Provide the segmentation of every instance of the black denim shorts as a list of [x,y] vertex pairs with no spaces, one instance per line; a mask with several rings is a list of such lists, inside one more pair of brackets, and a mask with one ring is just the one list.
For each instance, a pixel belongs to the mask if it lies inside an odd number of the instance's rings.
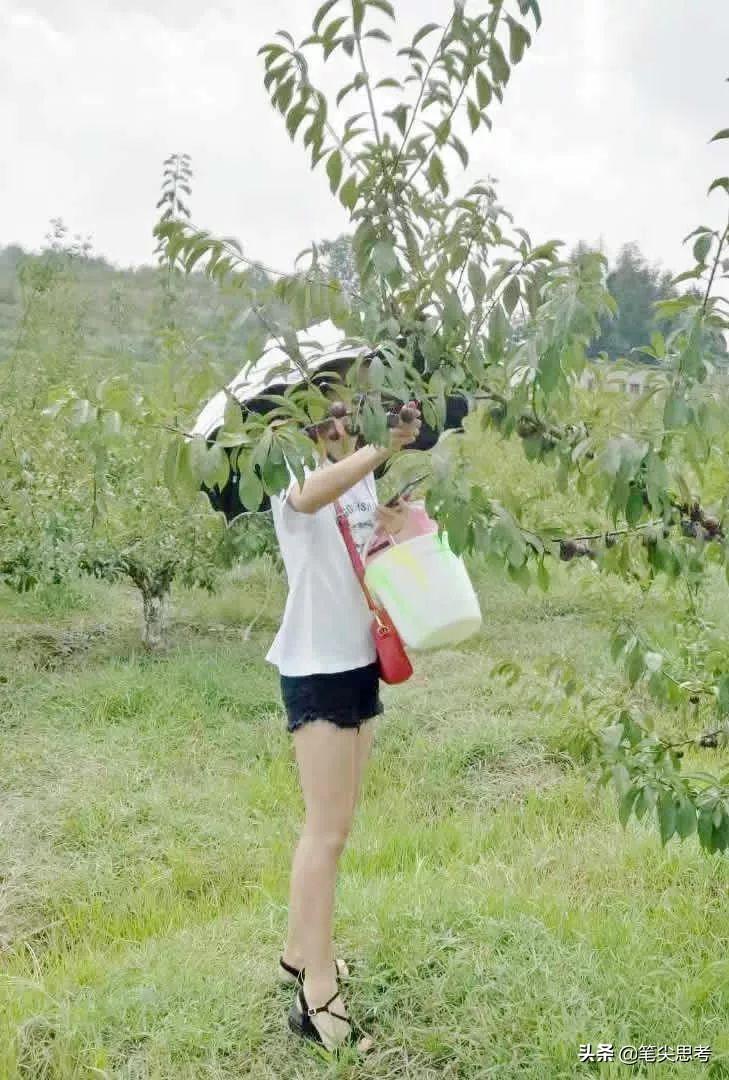
[[300,676],[290,676],[280,675],[281,693],[287,716],[287,731],[293,732],[306,723],[322,718],[342,728],[359,728],[363,722],[385,711],[379,696],[379,667],[376,661],[363,667],[332,673],[322,673]]

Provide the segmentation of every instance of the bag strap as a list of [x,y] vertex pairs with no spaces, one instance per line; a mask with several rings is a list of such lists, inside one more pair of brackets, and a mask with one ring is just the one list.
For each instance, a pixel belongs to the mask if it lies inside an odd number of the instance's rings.
[[338,525],[344,541],[352,564],[366,598],[368,605],[375,615],[379,623],[378,609],[364,581],[364,567],[358,551],[354,542],[349,522],[340,502],[336,500],[334,504]]

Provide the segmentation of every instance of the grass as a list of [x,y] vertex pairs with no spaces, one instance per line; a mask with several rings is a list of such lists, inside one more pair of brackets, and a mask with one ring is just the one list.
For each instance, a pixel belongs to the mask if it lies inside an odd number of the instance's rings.
[[[357,821],[341,867],[337,912],[338,951],[356,964],[349,992],[352,1010],[373,1029],[379,1048],[366,1062],[328,1061],[287,1034],[289,996],[275,985],[275,967],[285,931],[289,862],[302,810],[274,669],[261,659],[279,618],[283,587],[250,636],[245,633],[265,593],[263,574],[237,574],[215,598],[194,592],[176,596],[169,651],[154,659],[141,652],[135,596],[128,590],[88,583],[20,598],[4,592],[0,635],[0,1076],[5,1080],[193,1080],[329,1077],[568,1078],[582,1075],[623,1076],[627,1066],[578,1064],[578,1044],[711,1044],[712,1062],[660,1065],[660,1077],[729,1077],[729,965],[725,945],[729,905],[725,859],[701,855],[695,840],[662,849],[654,826],[633,822],[622,832],[611,791],[595,790],[588,775],[561,749],[565,718],[547,711],[550,661],[569,663],[609,703],[637,700],[611,665],[606,647],[612,621],[621,610],[659,627],[669,615],[661,591],[645,600],[624,584],[597,582],[578,566],[572,573],[559,569],[553,591],[542,597],[475,568],[485,618],[483,632],[459,649],[418,656],[412,682],[382,690],[386,706]],[[523,676],[514,684],[489,672],[505,659],[521,666]],[[706,751],[691,764],[714,769],[717,752]]]

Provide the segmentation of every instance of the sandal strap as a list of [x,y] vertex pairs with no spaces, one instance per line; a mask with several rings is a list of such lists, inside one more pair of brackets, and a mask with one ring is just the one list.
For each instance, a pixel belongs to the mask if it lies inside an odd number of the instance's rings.
[[314,1016],[322,1012],[326,1012],[333,1016],[343,1020],[349,1022],[348,1018],[331,1011],[329,1007],[340,994],[339,987],[335,992],[323,1005],[313,1008],[308,1005],[302,987],[299,992],[303,1011],[310,1017]]
[[296,968],[286,963],[281,956],[279,961],[281,968],[293,976],[300,977],[302,969]]
[[[304,968],[297,968],[286,963],[281,955],[279,962],[281,968],[293,976],[300,980],[303,979],[304,972]],[[342,961],[337,957],[334,962],[337,980],[342,977]]]

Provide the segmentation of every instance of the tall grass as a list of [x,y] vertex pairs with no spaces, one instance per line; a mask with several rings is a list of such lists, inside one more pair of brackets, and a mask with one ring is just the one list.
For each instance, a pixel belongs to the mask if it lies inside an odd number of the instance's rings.
[[[178,594],[169,652],[153,659],[139,651],[136,600],[126,588],[81,583],[64,596],[6,596],[0,642],[0,808],[0,1077],[38,1080],[339,1077],[569,1078],[591,1068],[607,1078],[624,1075],[625,1067],[578,1065],[579,1043],[712,1044],[712,1064],[662,1064],[661,1076],[729,1076],[726,863],[700,854],[694,841],[662,850],[654,828],[633,821],[623,833],[610,791],[596,792],[578,763],[563,751],[566,716],[546,711],[552,660],[570,664],[615,704],[634,698],[610,664],[606,646],[612,618],[623,609],[658,627],[668,616],[667,599],[596,580],[584,567],[559,568],[552,593],[524,592],[474,563],[485,619],[483,633],[462,648],[417,656],[415,678],[403,687],[383,687],[385,706],[357,822],[343,860],[337,906],[338,952],[354,962],[349,1006],[377,1037],[377,1051],[367,1061],[327,1060],[289,1035],[285,1021],[291,993],[277,988],[274,971],[285,931],[289,862],[302,807],[274,669],[261,660],[279,617],[283,587],[247,640],[245,633],[269,584],[264,572],[231,577],[221,595]],[[489,673],[505,659],[522,668],[516,683]]]

